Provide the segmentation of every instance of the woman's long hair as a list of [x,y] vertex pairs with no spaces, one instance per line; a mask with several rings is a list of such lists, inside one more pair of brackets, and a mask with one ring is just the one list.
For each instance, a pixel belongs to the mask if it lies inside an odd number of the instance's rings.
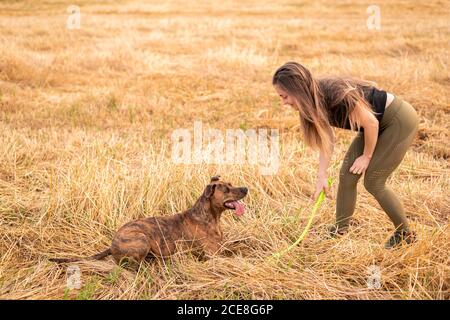
[[310,71],[300,64],[295,62],[287,62],[276,71],[273,77],[272,85],[278,85],[281,89],[289,94],[294,100],[295,108],[299,110],[301,128],[307,145],[320,150],[329,155],[332,151],[332,130],[329,119],[329,112],[333,112],[333,108],[343,103],[346,107],[345,121],[349,120],[351,129],[360,128],[360,122],[355,115],[351,113],[358,104],[374,114],[372,109],[364,97],[364,90],[377,85],[373,82],[367,81],[349,77],[324,77],[316,79],[312,77]]

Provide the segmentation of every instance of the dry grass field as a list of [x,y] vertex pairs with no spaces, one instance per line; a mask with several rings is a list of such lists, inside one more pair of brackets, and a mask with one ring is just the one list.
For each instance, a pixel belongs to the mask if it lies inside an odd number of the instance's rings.
[[[25,1],[1,0],[0,11],[0,299],[450,299],[450,207],[446,192],[450,189],[449,166],[450,81],[450,5],[448,1],[375,1],[381,9],[381,30],[369,30],[366,24],[370,1],[258,1],[254,0],[192,1],[108,1],[68,0]],[[315,76],[328,74],[351,75],[374,81],[381,87],[413,104],[420,117],[420,130],[404,160],[388,181],[402,200],[419,242],[389,252],[383,246],[393,230],[390,220],[360,181],[354,224],[349,234],[339,239],[329,239],[325,228],[334,221],[335,198],[326,198],[304,242],[277,261],[266,259],[291,244],[304,229],[312,207],[307,198],[314,192],[319,153],[305,146],[299,128],[298,114],[281,104],[270,82],[276,68],[291,59],[306,65]],[[48,257],[84,257],[107,248],[116,229],[126,222],[139,217],[176,214],[192,205],[215,173],[236,185],[248,186],[247,211],[240,219],[227,211],[222,218],[226,249],[232,253],[201,262],[189,253],[180,253],[167,260],[142,264],[136,272],[116,266],[111,257],[104,260],[79,262],[82,287],[70,290],[66,288],[66,266],[49,262]],[[262,175],[255,164],[175,164],[171,157],[171,135],[174,129],[193,129],[194,121],[202,121],[203,129],[279,129],[280,139],[280,166],[275,175]],[[340,165],[354,133],[336,128],[338,141],[329,172],[336,192]],[[67,29],[68,7],[73,4],[80,7],[80,29]],[[380,268],[381,288],[367,288],[370,266]]]

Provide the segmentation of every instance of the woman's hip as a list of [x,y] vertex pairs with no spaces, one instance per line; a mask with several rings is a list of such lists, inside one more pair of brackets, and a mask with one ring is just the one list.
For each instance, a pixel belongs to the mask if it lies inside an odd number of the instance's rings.
[[395,96],[393,101],[391,103],[385,110],[384,114],[380,123],[380,133],[390,126],[400,126],[403,133],[407,133],[418,130],[419,117],[415,109],[407,102],[396,96]]

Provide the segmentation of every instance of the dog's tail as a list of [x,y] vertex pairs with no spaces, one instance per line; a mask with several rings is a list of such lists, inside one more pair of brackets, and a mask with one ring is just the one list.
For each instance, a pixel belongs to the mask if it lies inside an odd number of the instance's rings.
[[99,253],[89,257],[83,258],[50,258],[49,261],[57,263],[70,263],[79,261],[84,260],[99,260],[111,255],[111,251],[110,248],[107,249]]

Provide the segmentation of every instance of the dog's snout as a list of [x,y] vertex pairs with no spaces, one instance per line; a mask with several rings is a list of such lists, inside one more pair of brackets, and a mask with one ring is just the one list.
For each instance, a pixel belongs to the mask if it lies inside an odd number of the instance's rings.
[[248,192],[248,188],[244,187],[240,187],[242,188],[239,188],[242,193],[247,194]]

